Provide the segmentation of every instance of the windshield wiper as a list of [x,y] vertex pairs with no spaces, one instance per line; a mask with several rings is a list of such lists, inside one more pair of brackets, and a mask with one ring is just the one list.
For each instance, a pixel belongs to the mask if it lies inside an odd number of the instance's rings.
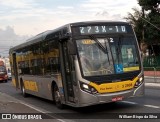
[[97,38],[92,35],[89,35],[90,38],[96,42],[96,43],[104,53],[108,53],[106,48],[99,42]]
[[121,56],[122,56],[121,52],[121,48],[122,44],[121,46],[122,41],[122,37],[119,37],[118,40],[116,47],[117,56],[118,64],[121,60],[122,62]]

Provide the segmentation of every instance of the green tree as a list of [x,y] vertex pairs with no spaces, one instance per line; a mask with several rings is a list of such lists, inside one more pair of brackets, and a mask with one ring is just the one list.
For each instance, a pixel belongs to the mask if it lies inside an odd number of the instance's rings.
[[143,9],[142,11],[137,9],[138,8],[132,8],[134,12],[133,11],[133,15],[132,13],[128,13],[127,17],[124,18],[128,21],[126,22],[129,22],[131,24],[136,34],[137,38],[138,41],[142,52],[145,54],[146,53],[147,45],[145,41],[146,36],[145,31],[145,26],[144,28],[145,23],[146,22],[142,19],[146,17],[145,16]]
[[144,19],[145,23],[145,42],[149,43],[147,44],[160,43],[160,0],[138,0],[139,2],[139,4],[142,8],[143,9],[146,11],[147,11],[148,14],[146,16],[145,21]]
[[128,13],[127,17],[125,17],[126,21],[130,23],[132,26],[136,34],[138,42],[139,42],[139,44],[142,42],[143,38],[142,27],[143,29],[143,21],[142,17],[143,15],[142,11],[141,11],[136,8],[132,8],[133,12],[133,15],[132,13]]
[[[138,0],[140,7],[141,5],[141,10],[140,10],[133,8],[134,12],[133,14],[129,13],[128,12],[128,16],[125,19],[130,23],[131,23],[134,29],[137,36],[137,38],[141,47],[142,50],[145,54],[146,44],[151,45],[160,43],[160,0]],[[144,50],[143,48],[144,46]]]

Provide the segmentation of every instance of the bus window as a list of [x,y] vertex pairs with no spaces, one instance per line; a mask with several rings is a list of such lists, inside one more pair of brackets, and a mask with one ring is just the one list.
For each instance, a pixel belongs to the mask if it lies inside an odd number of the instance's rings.
[[117,38],[113,38],[114,41],[110,42],[112,52],[115,64],[116,65],[121,66],[122,72],[118,72],[120,73],[130,71],[139,70],[139,65],[140,65],[139,61],[140,62],[138,58],[138,54],[137,50],[135,46],[135,42],[134,38],[130,38],[124,37],[126,38],[120,38],[122,39]]
[[111,55],[111,52],[109,48],[108,41],[107,39],[102,38],[100,39],[99,37],[98,41],[103,45],[105,45],[106,50],[109,50],[105,52],[97,45],[97,44],[94,40],[88,39],[79,40],[75,41],[77,42],[78,53],[80,58],[80,62],[84,77],[85,76],[94,76],[103,75],[112,74],[114,73],[113,62]]

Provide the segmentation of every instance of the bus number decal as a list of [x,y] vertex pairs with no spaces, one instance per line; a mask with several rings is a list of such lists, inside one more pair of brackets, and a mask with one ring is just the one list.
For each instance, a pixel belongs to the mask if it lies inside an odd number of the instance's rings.
[[91,27],[91,26],[86,27],[88,28],[88,33],[90,33]]
[[133,84],[132,83],[128,83],[126,84],[122,84],[122,88],[128,88],[133,87]]
[[114,41],[113,38],[109,38],[111,43],[115,42]]
[[114,26],[116,27],[116,31],[119,32],[118,26]]
[[80,27],[79,26],[80,34],[84,35],[85,34],[97,34],[112,33],[127,33],[126,26],[117,26],[119,25],[113,26],[107,26],[103,25],[101,26],[92,26]]
[[132,87],[133,84],[131,83],[127,84],[125,84],[125,88],[130,87]]
[[96,28],[95,32],[98,33],[99,33],[99,29],[98,26],[95,26],[95,30]]
[[84,33],[84,27],[80,27],[80,32],[83,33]]
[[122,32],[126,32],[126,30],[125,26],[121,26],[121,28]]
[[102,28],[102,32],[106,32],[106,26],[101,26]]

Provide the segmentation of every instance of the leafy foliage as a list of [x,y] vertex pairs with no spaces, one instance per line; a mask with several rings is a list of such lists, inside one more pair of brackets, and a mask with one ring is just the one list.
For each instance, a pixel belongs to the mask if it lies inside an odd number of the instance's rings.
[[135,8],[132,8],[134,12],[134,14],[130,13],[129,12],[127,17],[124,18],[128,21],[126,22],[128,22],[132,25],[137,36],[137,38],[139,42],[140,43],[143,37],[142,33],[143,23],[142,17],[141,19],[143,13],[139,10]]
[[160,0],[138,0],[139,2],[140,7],[141,6],[146,10],[150,10],[154,11],[159,12],[159,9],[158,9],[160,2]]
[[144,42],[148,44],[153,44],[160,43],[160,0],[138,0],[139,4],[142,8],[142,10],[145,10],[145,14],[142,13],[144,12],[137,9],[133,8],[134,12],[134,14],[128,13],[128,15],[125,19],[132,24],[136,33],[138,41],[140,42]]
[[145,41],[149,44],[157,43],[160,42],[160,0],[139,0],[139,5],[147,11],[149,13],[146,16],[146,20],[150,22],[149,24],[148,22],[143,24],[145,24]]

